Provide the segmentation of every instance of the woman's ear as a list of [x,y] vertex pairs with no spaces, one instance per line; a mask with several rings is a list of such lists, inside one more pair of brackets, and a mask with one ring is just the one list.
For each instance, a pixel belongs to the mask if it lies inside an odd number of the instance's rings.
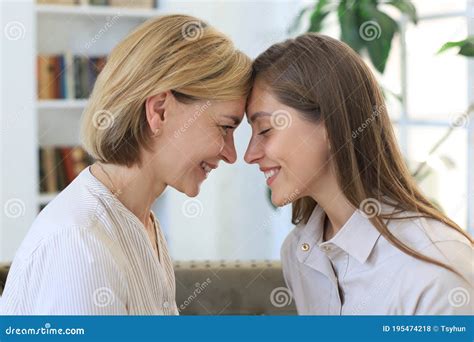
[[167,100],[171,94],[171,92],[167,91],[165,92],[161,92],[155,95],[150,96],[146,100],[145,106],[147,121],[151,131],[154,136],[158,136],[162,131],[165,119],[165,108],[168,101]]

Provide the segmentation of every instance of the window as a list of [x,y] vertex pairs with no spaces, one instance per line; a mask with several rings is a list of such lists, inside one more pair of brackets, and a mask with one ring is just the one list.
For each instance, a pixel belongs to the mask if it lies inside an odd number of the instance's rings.
[[[469,104],[473,102],[472,86],[474,78],[471,60],[452,51],[441,54],[435,54],[445,42],[465,39],[468,34],[468,25],[472,25],[473,17],[468,15],[468,9],[472,10],[473,2],[458,1],[439,1],[434,7],[431,1],[414,1],[420,19],[416,26],[401,19],[399,67],[401,84],[401,92],[404,96],[401,106],[400,116],[393,119],[397,127],[401,146],[411,169],[415,170],[420,163],[426,162],[428,174],[419,184],[426,195],[441,207],[446,214],[464,228],[468,228],[472,234],[474,223],[473,179],[474,175],[473,144],[473,123],[461,115],[467,111]],[[430,150],[448,131],[451,127],[455,127],[449,135],[434,153],[430,154]]]

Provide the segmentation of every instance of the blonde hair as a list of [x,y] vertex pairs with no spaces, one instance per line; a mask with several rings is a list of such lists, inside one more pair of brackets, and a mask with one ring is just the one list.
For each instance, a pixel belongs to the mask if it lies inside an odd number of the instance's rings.
[[251,60],[243,53],[236,49],[229,38],[204,22],[194,17],[183,15],[168,15],[149,20],[141,25],[115,47],[108,58],[106,65],[98,77],[82,118],[81,136],[84,147],[93,158],[103,162],[130,166],[140,162],[140,147],[149,148],[151,133],[146,119],[145,106],[146,98],[169,89],[179,101],[208,100],[233,100],[248,96],[251,85]]

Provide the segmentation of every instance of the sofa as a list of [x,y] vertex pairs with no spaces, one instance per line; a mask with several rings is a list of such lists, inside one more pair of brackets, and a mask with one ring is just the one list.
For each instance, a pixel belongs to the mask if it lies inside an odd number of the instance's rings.
[[[240,261],[176,261],[174,265],[176,281],[176,304],[181,315],[295,315],[296,311],[291,295],[285,286],[279,261],[262,260]],[[10,265],[6,264],[0,264],[0,295],[3,290]]]

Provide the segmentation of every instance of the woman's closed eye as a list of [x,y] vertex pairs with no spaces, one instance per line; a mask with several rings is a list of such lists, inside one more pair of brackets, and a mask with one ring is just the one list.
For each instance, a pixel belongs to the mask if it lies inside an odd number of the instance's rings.
[[222,131],[224,136],[227,135],[229,129],[230,130],[235,129],[235,127],[233,126],[223,125],[225,126],[219,126],[221,130]]
[[266,129],[265,129],[259,132],[258,135],[264,135],[272,129],[270,128]]

